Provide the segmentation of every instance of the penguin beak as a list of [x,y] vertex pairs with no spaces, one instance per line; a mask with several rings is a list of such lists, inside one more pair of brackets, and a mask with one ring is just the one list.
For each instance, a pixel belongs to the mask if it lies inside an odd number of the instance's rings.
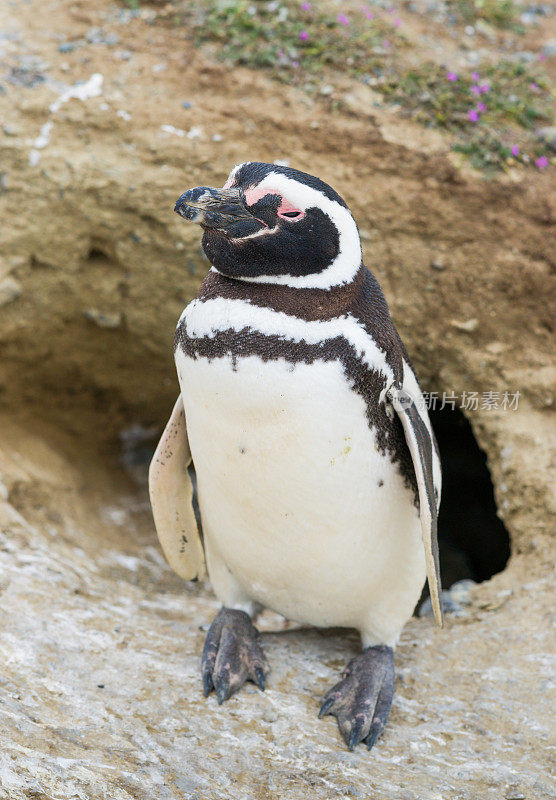
[[185,219],[199,224],[206,229],[215,229],[226,231],[237,228],[238,223],[243,227],[245,223],[253,223],[253,229],[260,228],[261,222],[252,216],[247,209],[239,189],[235,188],[224,189],[205,187],[198,187],[187,190],[179,197],[173,210]]

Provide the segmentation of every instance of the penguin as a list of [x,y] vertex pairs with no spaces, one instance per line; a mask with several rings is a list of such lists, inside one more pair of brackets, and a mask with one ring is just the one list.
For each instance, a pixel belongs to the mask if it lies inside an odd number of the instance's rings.
[[[437,531],[442,472],[436,442],[415,373],[377,280],[363,264],[358,228],[344,199],[321,179],[289,167],[250,161],[233,168],[223,188],[199,187],[187,190],[178,198],[174,211],[202,228],[202,247],[211,265],[195,299],[183,310],[175,333],[175,361],[181,391],[150,465],[149,480],[153,516],[162,548],[172,568],[187,580],[208,576],[222,607],[208,630],[201,660],[202,683],[205,697],[214,690],[220,705],[250,679],[263,691],[270,670],[254,620],[263,607],[308,626],[354,628],[360,632],[362,649],[323,698],[318,718],[333,714],[350,751],[363,742],[371,749],[386,726],[394,691],[394,648],[428,578],[435,620],[442,627]],[[192,506],[191,463],[195,469],[202,535]]]

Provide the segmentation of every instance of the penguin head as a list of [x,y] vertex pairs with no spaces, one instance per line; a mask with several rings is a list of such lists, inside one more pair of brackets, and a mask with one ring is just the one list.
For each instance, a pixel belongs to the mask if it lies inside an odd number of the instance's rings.
[[247,162],[234,167],[223,188],[198,187],[184,192],[175,204],[175,211],[181,216],[200,225],[203,229],[202,247],[214,269],[228,277],[245,281],[280,284],[302,288],[327,288],[351,281],[361,265],[361,249],[357,226],[344,200],[328,185],[318,178],[292,168],[258,162]]

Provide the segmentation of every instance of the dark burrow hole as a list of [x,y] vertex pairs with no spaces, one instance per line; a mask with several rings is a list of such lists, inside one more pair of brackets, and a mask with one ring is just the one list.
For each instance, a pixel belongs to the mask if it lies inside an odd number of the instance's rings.
[[110,262],[111,258],[105,251],[97,247],[92,246],[89,251],[87,257],[89,261],[100,262]]
[[497,514],[493,485],[487,465],[486,456],[477,443],[469,422],[461,411],[447,408],[443,410],[430,410],[429,414],[438,442],[442,463],[442,498],[439,517],[439,544],[442,585],[445,590],[460,580],[469,579],[481,583],[504,569],[510,555],[510,538],[507,530]]

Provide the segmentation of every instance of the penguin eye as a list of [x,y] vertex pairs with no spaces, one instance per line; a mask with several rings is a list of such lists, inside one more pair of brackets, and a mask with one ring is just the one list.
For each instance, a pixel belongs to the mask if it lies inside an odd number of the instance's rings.
[[286,201],[282,201],[281,206],[277,209],[277,213],[278,217],[294,220],[299,220],[305,216],[305,212],[297,208]]

